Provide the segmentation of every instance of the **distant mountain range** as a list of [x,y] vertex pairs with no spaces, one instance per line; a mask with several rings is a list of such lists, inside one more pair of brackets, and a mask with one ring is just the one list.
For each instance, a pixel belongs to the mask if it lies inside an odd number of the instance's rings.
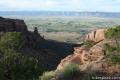
[[81,16],[86,17],[107,17],[110,18],[108,17],[115,18],[120,18],[120,12],[115,12],[117,13],[111,12],[81,12],[67,11],[0,11],[0,16],[10,16],[14,15],[23,16],[79,16],[83,17]]

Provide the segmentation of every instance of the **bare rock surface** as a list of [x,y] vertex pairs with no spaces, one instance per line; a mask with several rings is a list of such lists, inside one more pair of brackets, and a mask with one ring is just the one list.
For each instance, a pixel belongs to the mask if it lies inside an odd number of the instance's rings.
[[86,35],[85,40],[90,40],[96,42],[97,42],[101,41],[105,39],[105,34],[104,34],[106,30],[107,29],[100,29],[93,31],[90,33]]
[[80,71],[89,73],[95,70],[100,71],[104,71],[106,73],[120,73],[120,66],[116,65],[112,65],[108,63],[107,62],[105,58],[106,57],[105,55],[104,44],[109,43],[110,45],[113,41],[114,44],[114,41],[108,40],[106,40],[104,36],[106,29],[99,29],[101,30],[97,30],[92,32],[88,34],[87,35],[86,39],[84,40],[91,40],[96,42],[96,44],[90,48],[88,48],[84,47],[84,45],[80,47],[75,47],[74,50],[74,54],[70,55],[63,59],[59,65],[58,66],[57,68],[58,70],[65,69],[63,68],[71,63],[75,63],[79,65]]

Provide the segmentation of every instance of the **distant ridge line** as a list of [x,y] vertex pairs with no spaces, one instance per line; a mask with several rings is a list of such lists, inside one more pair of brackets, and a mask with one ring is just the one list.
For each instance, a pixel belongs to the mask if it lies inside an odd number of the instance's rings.
[[18,15],[25,16],[82,16],[85,17],[83,16],[92,17],[109,17],[116,18],[120,18],[120,12],[89,12],[85,11],[83,12],[71,11],[0,11],[0,16],[5,16],[16,15],[20,16]]

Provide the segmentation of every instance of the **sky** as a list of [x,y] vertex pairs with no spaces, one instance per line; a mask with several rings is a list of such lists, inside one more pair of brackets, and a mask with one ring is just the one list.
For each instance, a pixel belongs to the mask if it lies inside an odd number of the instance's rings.
[[47,11],[84,11],[97,12],[95,11],[102,12],[120,12],[120,0],[0,0],[0,11],[44,11],[42,10]]

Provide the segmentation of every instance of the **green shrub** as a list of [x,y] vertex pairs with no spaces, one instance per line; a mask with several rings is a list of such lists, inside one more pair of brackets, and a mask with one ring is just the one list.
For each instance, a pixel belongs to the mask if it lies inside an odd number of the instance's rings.
[[96,44],[94,41],[93,41],[87,40],[89,41],[85,41],[84,44],[86,48],[90,48]]
[[105,34],[105,37],[108,39],[113,39],[116,43],[116,47],[113,47],[108,44],[105,44],[105,47],[106,55],[109,61],[111,61],[113,63],[120,63],[120,42],[119,44],[120,38],[120,26],[117,26],[113,28],[109,28]]
[[40,62],[39,62],[35,59],[34,58],[23,55],[22,51],[21,50],[23,46],[22,35],[21,33],[17,32],[8,32],[4,34],[0,37],[0,80],[33,80],[38,79],[39,75],[42,75],[40,74],[44,71],[44,67],[43,69],[42,65],[40,65]]
[[49,71],[51,72],[46,72],[42,74],[44,75],[40,76],[39,80],[49,80],[54,77],[55,77],[55,72],[53,71]]
[[74,80],[72,79],[78,76],[79,76],[80,71],[78,65],[76,64],[70,64],[67,66],[62,70],[58,70],[49,72],[45,72],[39,79],[40,80],[51,80],[53,78],[56,80]]
[[110,28],[106,31],[105,36],[107,39],[111,39],[115,40],[117,47],[120,47],[120,42],[119,44],[120,38],[120,26],[117,26],[113,28]]
[[38,63],[38,61],[32,58],[27,57],[23,56],[19,53],[10,53],[9,51],[9,55],[3,55],[3,56],[0,60],[0,75],[2,78],[6,78],[3,80],[9,80],[7,79],[14,80],[30,80],[37,79],[40,74],[42,73],[43,69]]
[[120,64],[120,55],[113,54],[114,55],[110,55],[108,58],[108,61],[109,59],[112,63],[116,64]]
[[75,77],[79,75],[80,71],[80,70],[77,64],[70,64],[64,68],[63,71],[63,79],[61,80],[71,80]]
[[109,28],[105,34],[105,37],[110,39],[111,38],[120,38],[120,26],[115,26],[117,27]]
[[110,55],[108,54],[113,53],[116,51],[116,47],[113,47],[106,43],[105,45],[104,43],[104,47],[106,55]]
[[9,32],[5,33],[1,36],[0,41],[0,50],[4,52],[6,51],[4,50],[11,49],[16,50],[20,50],[23,46],[24,45],[23,42],[22,34],[19,32]]
[[119,50],[120,48],[116,47],[113,47],[108,44],[106,44],[104,45],[106,56],[108,61],[116,64],[120,63],[120,54]]

